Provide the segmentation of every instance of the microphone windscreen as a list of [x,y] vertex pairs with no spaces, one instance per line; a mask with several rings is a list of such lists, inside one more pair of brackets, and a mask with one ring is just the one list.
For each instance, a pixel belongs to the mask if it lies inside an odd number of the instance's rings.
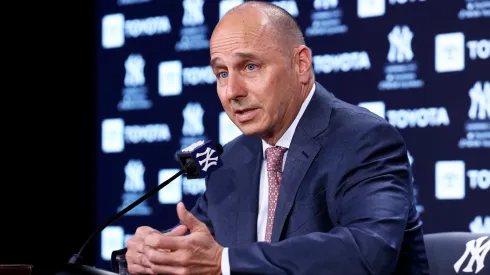
[[218,155],[221,155],[223,152],[223,146],[219,143],[217,141],[216,145],[216,149],[218,153]]
[[206,141],[201,140],[201,141],[196,142],[181,150],[177,155],[177,156],[183,170],[185,170],[185,175],[188,179],[203,178],[207,177],[211,172],[218,168],[222,166],[221,161],[219,157],[223,152],[223,146],[216,142],[210,140]]

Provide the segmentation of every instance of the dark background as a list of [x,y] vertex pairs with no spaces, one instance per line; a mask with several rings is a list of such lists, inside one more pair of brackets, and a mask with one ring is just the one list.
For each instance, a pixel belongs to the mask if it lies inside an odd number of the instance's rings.
[[[95,154],[93,149],[95,145],[94,131],[95,115],[95,73],[94,21],[95,4],[91,1],[64,1],[56,4],[45,2],[20,3],[16,7],[12,1],[8,7],[4,6],[5,15],[2,30],[3,60],[2,115],[3,179],[0,184],[0,264],[33,264],[35,274],[46,274],[69,260],[95,228],[95,190],[94,178]],[[90,244],[84,253],[84,264],[95,264],[94,245]]]

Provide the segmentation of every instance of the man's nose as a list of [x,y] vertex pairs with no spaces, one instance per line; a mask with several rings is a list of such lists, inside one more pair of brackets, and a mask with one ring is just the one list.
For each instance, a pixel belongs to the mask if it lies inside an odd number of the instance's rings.
[[238,76],[234,74],[230,73],[228,79],[226,89],[226,95],[228,100],[234,100],[241,97],[245,97],[247,94],[246,90],[244,87],[243,80]]

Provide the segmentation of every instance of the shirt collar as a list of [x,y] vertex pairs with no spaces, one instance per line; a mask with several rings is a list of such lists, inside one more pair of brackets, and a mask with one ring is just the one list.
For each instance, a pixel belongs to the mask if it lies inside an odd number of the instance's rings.
[[[307,107],[315,91],[315,83],[314,83],[310,92],[305,100],[301,106],[301,107],[297,115],[292,123],[286,131],[281,137],[278,141],[275,146],[278,146],[290,149],[289,148],[292,141],[293,136],[297,126]],[[266,154],[265,153],[266,149],[273,146],[270,145],[263,140],[262,141],[263,156],[264,160],[266,158]]]

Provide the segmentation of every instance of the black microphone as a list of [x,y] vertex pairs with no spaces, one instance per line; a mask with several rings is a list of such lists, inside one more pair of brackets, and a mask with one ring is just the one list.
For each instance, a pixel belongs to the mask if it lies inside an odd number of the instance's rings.
[[85,242],[77,253],[72,256],[69,260],[65,271],[56,274],[101,274],[116,274],[87,266],[75,266],[80,264],[81,255],[86,246],[100,233],[108,226],[138,205],[156,193],[161,189],[180,176],[183,175],[190,179],[194,179],[207,177],[212,171],[222,166],[221,160],[219,158],[223,151],[223,147],[219,143],[215,143],[211,141],[198,141],[181,150],[177,155],[181,168],[181,170],[165,181],[113,216],[95,231],[92,234]]
[[216,169],[222,166],[219,156],[223,151],[223,147],[218,143],[215,144],[211,141],[203,142],[205,141],[198,141],[185,148],[177,154],[178,159],[182,168],[186,170],[186,177],[189,179],[205,178],[211,171]]

